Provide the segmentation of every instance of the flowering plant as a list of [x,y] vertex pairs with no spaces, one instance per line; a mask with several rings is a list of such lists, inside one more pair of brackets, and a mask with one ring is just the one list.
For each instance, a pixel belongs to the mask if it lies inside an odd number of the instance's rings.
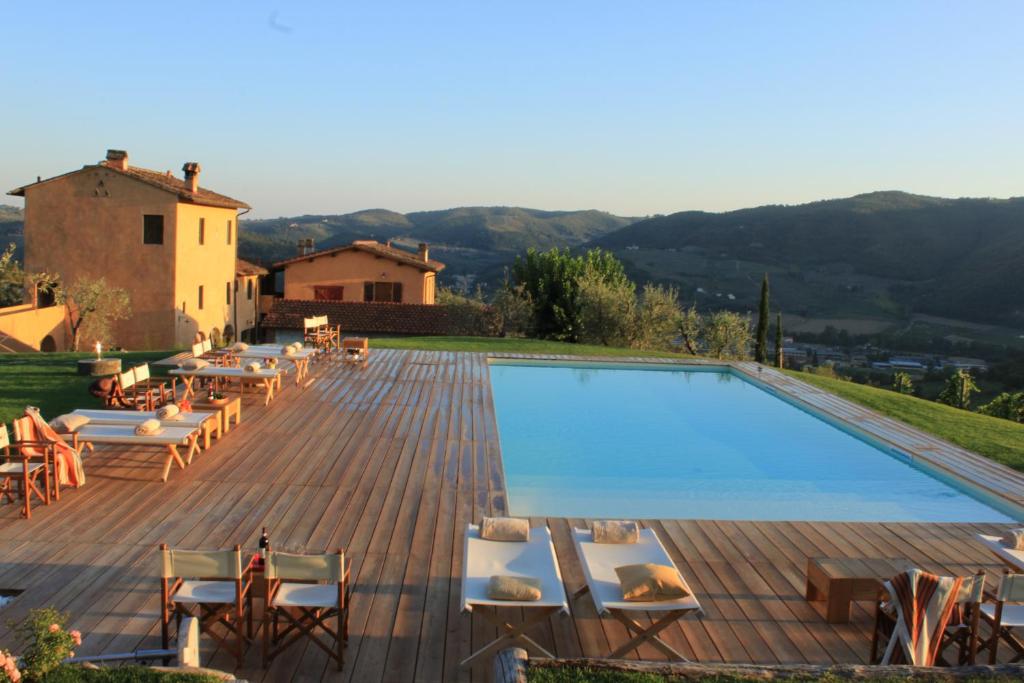
[[17,659],[9,652],[4,650],[0,650],[0,683],[18,683],[21,679],[21,673],[18,667]]
[[73,648],[79,646],[82,641],[81,633],[76,630],[66,630],[67,615],[52,608],[32,609],[25,620],[19,624],[13,624],[12,628],[23,646],[23,654],[19,661],[20,671],[14,676],[4,671],[12,683],[16,683],[23,675],[30,680],[41,680],[45,674],[59,665],[66,658],[74,656]]

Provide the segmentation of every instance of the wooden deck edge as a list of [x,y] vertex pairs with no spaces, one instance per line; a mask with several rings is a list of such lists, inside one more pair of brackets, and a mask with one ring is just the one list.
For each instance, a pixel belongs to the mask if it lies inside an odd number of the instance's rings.
[[523,648],[509,648],[495,655],[494,676],[495,683],[527,683],[529,669],[572,668],[654,674],[682,679],[698,680],[718,676],[730,676],[753,681],[818,680],[827,675],[835,679],[857,681],[890,680],[927,681],[931,683],[959,681],[985,677],[1024,680],[1024,665],[1007,664],[991,666],[983,665],[944,668],[930,667],[866,665],[831,665],[787,664],[771,665],[674,663],[630,660],[587,659],[530,659]]

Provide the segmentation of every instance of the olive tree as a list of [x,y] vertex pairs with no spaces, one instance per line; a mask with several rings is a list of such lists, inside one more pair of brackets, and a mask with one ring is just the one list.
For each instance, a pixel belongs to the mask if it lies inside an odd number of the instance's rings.
[[57,302],[67,306],[72,336],[72,349],[78,351],[83,338],[99,341],[108,345],[113,341],[112,337],[111,324],[115,321],[128,318],[131,314],[130,297],[126,290],[108,285],[104,278],[92,278],[82,277],[67,287],[62,287],[56,291]]

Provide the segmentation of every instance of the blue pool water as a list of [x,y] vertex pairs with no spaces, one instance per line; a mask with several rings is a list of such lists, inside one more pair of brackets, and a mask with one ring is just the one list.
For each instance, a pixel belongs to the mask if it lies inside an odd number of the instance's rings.
[[904,455],[886,451],[773,394],[727,369],[669,369],[657,366],[501,363],[492,364],[490,370],[511,514],[572,517],[854,521],[1010,522],[1021,513],[953,478],[913,463]]

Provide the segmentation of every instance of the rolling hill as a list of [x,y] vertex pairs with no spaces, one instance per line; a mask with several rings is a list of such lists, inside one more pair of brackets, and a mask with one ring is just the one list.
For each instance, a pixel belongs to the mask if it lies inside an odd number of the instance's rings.
[[346,244],[355,239],[391,240],[413,246],[419,241],[430,242],[433,256],[446,264],[445,279],[450,282],[455,278],[494,279],[515,256],[530,247],[546,249],[556,246],[576,246],[635,221],[594,210],[576,211],[545,211],[514,207],[463,207],[451,209],[404,214],[378,209],[340,215],[309,215],[301,217],[243,221],[239,248],[241,257],[267,263],[294,255],[297,239],[313,237],[317,249]]
[[877,192],[846,198],[792,206],[766,206],[721,213],[687,211],[643,220],[592,240],[588,245],[610,249],[625,260],[634,279],[670,282],[679,285],[684,296],[698,301],[711,296],[735,307],[753,306],[761,273],[770,273],[774,296],[791,311],[807,317],[860,318],[906,318],[914,313],[1021,327],[1024,320],[1024,199],[949,199],[894,192]]

